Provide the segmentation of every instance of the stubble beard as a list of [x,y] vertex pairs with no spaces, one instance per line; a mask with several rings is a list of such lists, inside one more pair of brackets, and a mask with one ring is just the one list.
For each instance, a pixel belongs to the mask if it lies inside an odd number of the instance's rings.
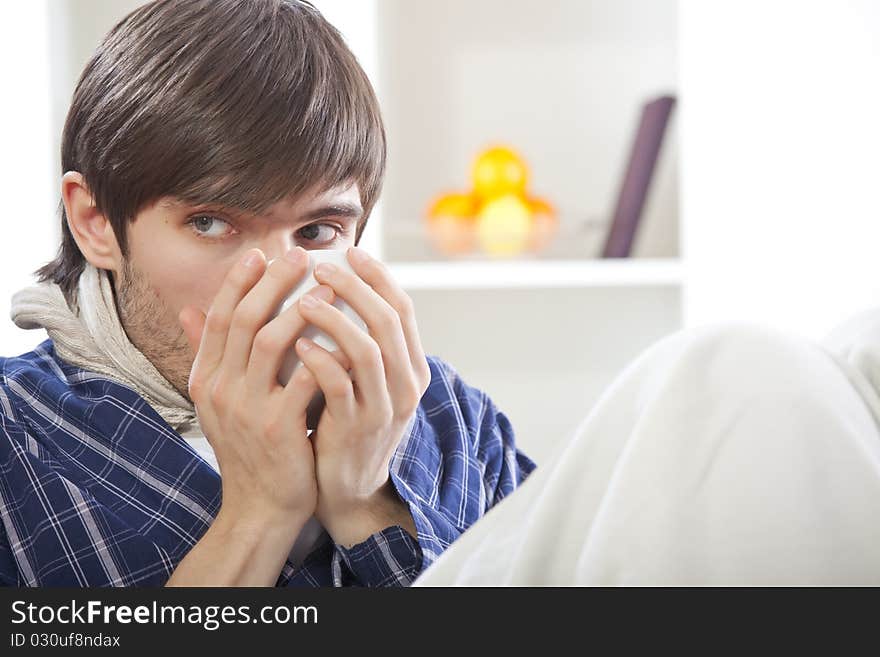
[[122,325],[130,341],[183,396],[189,400],[188,383],[194,356],[177,318],[143,276],[133,268],[128,260],[124,260],[120,280],[114,282],[117,308]]

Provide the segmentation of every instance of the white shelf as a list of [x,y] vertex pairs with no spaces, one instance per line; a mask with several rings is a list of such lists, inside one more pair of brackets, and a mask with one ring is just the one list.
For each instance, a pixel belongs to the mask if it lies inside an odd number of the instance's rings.
[[682,263],[676,259],[612,259],[608,260],[552,260],[457,261],[449,262],[392,262],[388,264],[394,277],[406,290],[483,289],[559,287],[598,287],[621,286],[639,287],[654,286],[677,286],[683,283]]

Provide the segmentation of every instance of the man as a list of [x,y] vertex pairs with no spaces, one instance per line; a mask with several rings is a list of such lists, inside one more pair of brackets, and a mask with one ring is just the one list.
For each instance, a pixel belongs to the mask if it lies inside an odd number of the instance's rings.
[[[178,0],[146,4],[113,28],[87,65],[74,95],[62,137],[62,244],[56,259],[39,270],[40,285],[20,291],[13,299],[12,318],[20,328],[44,327],[51,338],[22,356],[0,359],[0,581],[9,585],[407,585],[468,527],[520,484],[536,466],[516,448],[511,424],[484,393],[464,383],[452,366],[422,351],[411,301],[381,264],[356,247],[380,190],[385,164],[385,136],[373,89],[341,37],[308,3],[291,0]],[[271,313],[306,273],[307,249],[344,249],[356,275],[319,268],[317,289],[273,319]],[[278,367],[293,344],[303,365],[284,387],[277,382]],[[332,353],[298,335],[308,323],[321,328],[340,346]],[[338,294],[367,322],[364,333],[330,304]],[[314,423],[307,416],[307,403],[320,391],[326,406]]]

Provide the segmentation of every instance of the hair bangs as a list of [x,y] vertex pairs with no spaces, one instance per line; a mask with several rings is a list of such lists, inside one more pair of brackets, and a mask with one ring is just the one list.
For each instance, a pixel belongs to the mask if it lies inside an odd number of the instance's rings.
[[371,85],[339,33],[316,13],[282,4],[270,22],[238,31],[227,49],[238,52],[236,67],[230,70],[208,64],[180,89],[180,103],[185,103],[194,87],[210,87],[219,93],[209,95],[200,113],[217,118],[209,133],[193,128],[195,140],[159,145],[160,171],[174,171],[173,162],[191,161],[198,177],[177,174],[160,186],[188,202],[209,203],[259,213],[280,200],[308,192],[319,193],[356,182],[367,217],[379,193],[385,165],[385,133]]

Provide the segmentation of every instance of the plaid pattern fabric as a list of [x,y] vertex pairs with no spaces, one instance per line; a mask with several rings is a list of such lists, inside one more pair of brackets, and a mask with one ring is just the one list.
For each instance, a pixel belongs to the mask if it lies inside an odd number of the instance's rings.
[[[221,477],[131,388],[58,359],[50,339],[21,356],[0,360],[0,584],[21,586],[161,586],[211,524],[221,503]],[[432,377],[410,429],[391,462],[390,476],[400,497],[408,504],[418,531],[417,541],[399,526],[389,527],[347,550],[326,535],[297,569],[288,560],[276,586],[406,586],[464,531],[526,478],[536,465],[515,447],[513,427],[485,393],[466,384],[452,366],[435,356],[428,356]]]

